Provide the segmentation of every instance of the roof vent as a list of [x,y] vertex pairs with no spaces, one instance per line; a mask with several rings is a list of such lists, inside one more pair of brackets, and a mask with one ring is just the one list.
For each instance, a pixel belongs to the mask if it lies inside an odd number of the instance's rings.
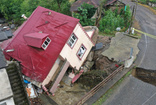
[[11,50],[6,50],[6,52],[13,52],[15,50],[13,49],[9,49]]
[[51,15],[51,12],[49,12],[48,15]]
[[22,14],[21,18],[22,17],[26,20],[27,20],[27,16],[26,18],[25,14]]

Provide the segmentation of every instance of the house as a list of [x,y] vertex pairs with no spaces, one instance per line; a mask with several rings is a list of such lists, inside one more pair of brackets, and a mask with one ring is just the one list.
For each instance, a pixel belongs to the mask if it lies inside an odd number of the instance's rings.
[[0,47],[0,81],[1,79],[0,87],[0,91],[1,89],[0,94],[0,105],[15,105],[13,97],[13,94],[10,83],[8,76],[8,75],[5,68],[6,68],[7,64],[2,51]]
[[8,39],[12,37],[13,35],[10,29],[8,28],[10,27],[5,27],[1,28],[0,26],[0,41],[3,41]]
[[19,61],[21,65],[21,72],[25,75],[27,80],[31,81],[31,82],[41,88],[41,84],[44,89],[45,89],[45,85],[52,81],[50,92],[53,93],[55,92],[59,83],[63,77],[66,72],[68,68],[74,68],[77,70],[81,70],[81,67],[94,44],[91,39],[94,31],[90,32],[92,33],[87,34],[79,22],[79,19],[74,18],[39,6],[25,22],[13,33],[14,37],[10,40],[8,40],[2,43],[1,47],[3,48],[3,51],[7,60],[11,60],[13,59]]

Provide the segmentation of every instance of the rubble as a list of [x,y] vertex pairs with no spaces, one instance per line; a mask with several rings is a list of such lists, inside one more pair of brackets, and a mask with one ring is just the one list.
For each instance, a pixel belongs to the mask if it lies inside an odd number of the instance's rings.
[[44,105],[41,100],[40,98],[31,98],[30,101],[31,101],[31,105]]

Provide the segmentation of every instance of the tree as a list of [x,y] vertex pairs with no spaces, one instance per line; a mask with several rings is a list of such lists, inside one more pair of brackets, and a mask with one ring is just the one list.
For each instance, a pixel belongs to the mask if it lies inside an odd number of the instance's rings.
[[14,18],[18,18],[18,17],[20,10],[20,6],[19,5],[24,1],[22,0],[0,0],[0,10],[2,11],[0,11],[7,21],[8,20],[12,20]]
[[67,0],[0,0],[0,13],[2,13],[6,20],[15,20],[15,22],[20,23],[21,23],[23,19],[21,17],[22,14],[26,14],[27,17],[29,17],[32,13],[39,5],[44,7],[55,11],[58,12],[68,15],[71,15],[70,10],[70,5],[71,5],[69,1]]
[[80,19],[80,22],[82,26],[94,25],[94,22],[96,22],[92,19],[90,18],[95,14],[96,8],[94,8],[94,6],[84,3],[79,7],[78,8],[78,13],[73,13],[73,17]]
[[119,27],[124,27],[124,18],[119,15],[116,15],[115,12],[114,12],[110,10],[109,10],[105,12],[105,16],[101,19],[99,23],[100,25],[99,26],[99,30],[102,32],[108,33],[107,34],[112,32],[115,31],[116,28]]

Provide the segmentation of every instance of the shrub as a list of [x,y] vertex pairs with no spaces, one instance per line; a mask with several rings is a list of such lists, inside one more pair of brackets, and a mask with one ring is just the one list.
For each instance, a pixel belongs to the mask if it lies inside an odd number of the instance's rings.
[[96,8],[94,8],[94,6],[84,3],[78,8],[78,13],[73,13],[73,17],[80,19],[80,22],[82,26],[85,26],[94,25],[95,20],[90,18],[95,14]]
[[70,5],[71,5],[69,1],[67,0],[0,0],[0,13],[2,13],[6,20],[15,20],[15,22],[21,23],[23,19],[21,17],[22,14],[26,14],[27,17],[29,17],[32,13],[39,5],[44,7],[55,11],[58,12],[68,15],[71,15],[70,10]]
[[101,32],[110,33],[112,31],[116,31],[114,30],[118,27],[124,27],[124,19],[119,15],[115,16],[115,13],[110,10],[108,10],[107,12],[106,10],[105,16],[101,19],[99,23],[100,25],[99,24],[99,29]]
[[130,7],[128,5],[126,11],[122,10],[124,9],[121,9],[119,15],[118,12],[118,8],[115,9],[114,12],[110,10],[104,11],[105,12],[105,16],[100,20],[99,24],[99,28],[100,32],[105,32],[106,34],[110,34],[114,32],[112,31],[115,31],[117,27],[122,27],[120,28],[127,27],[125,28],[129,27],[130,23],[131,15]]

